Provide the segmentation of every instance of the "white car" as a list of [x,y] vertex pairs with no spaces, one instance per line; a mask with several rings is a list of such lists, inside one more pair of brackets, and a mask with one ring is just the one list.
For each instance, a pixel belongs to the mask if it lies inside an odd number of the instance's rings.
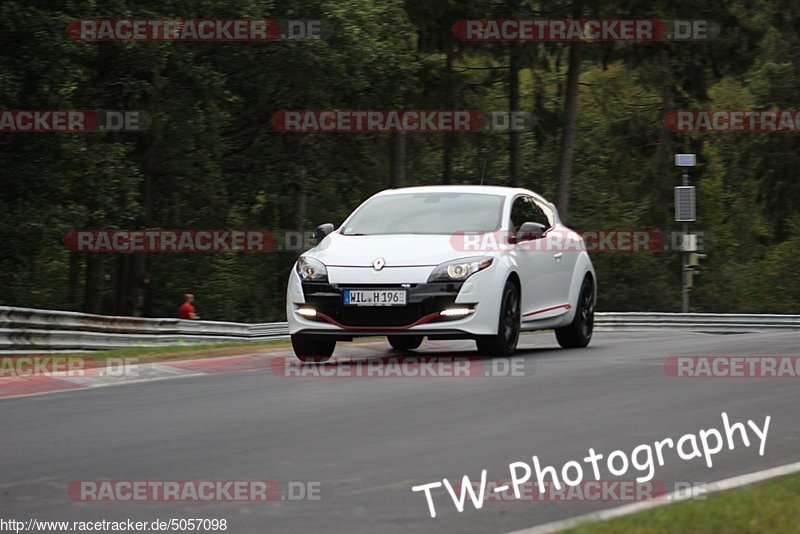
[[330,223],[317,227],[318,245],[301,255],[290,274],[286,302],[288,326],[295,355],[303,361],[324,361],[331,357],[337,341],[349,341],[358,336],[387,336],[392,347],[401,350],[415,350],[424,339],[474,339],[481,354],[507,357],[515,351],[520,331],[554,329],[561,347],[585,347],[591,339],[596,298],[596,276],[580,235],[562,225],[555,206],[534,192],[525,189],[489,186],[428,186],[387,190],[376,194],[359,206],[337,230]]

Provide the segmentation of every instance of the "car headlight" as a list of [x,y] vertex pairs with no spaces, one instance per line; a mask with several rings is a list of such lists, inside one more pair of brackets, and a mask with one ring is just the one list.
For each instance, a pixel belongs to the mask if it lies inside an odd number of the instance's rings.
[[328,278],[327,274],[327,270],[324,264],[319,261],[309,257],[301,256],[297,261],[295,266],[296,270],[302,281],[327,282]]
[[453,281],[463,281],[473,274],[481,270],[488,268],[493,262],[493,258],[489,257],[470,257],[446,262],[436,266],[428,278],[428,282]]

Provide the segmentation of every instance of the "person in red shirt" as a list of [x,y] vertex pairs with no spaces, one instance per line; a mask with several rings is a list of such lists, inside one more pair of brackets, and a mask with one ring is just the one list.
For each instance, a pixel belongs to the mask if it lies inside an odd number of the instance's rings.
[[195,308],[193,304],[194,300],[194,294],[183,294],[184,303],[178,308],[178,317],[181,319],[192,320],[196,320],[200,318],[195,312]]

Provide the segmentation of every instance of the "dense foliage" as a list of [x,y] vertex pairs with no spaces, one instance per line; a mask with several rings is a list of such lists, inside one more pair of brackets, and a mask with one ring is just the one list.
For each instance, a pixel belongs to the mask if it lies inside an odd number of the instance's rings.
[[[182,293],[192,291],[202,318],[251,321],[282,319],[286,275],[299,252],[204,254],[74,254],[61,241],[68,230],[95,228],[252,228],[306,231],[323,222],[338,223],[367,196],[388,186],[445,183],[519,184],[556,199],[565,171],[569,176],[568,224],[575,228],[681,230],[673,220],[673,189],[681,175],[671,162],[673,152],[697,152],[699,161],[690,178],[698,187],[698,231],[703,233],[707,254],[692,292],[692,311],[797,313],[800,308],[800,188],[798,184],[799,134],[672,134],[662,126],[663,111],[676,108],[789,109],[800,107],[800,7],[782,0],[726,1],[602,1],[583,6],[579,2],[467,0],[244,0],[235,2],[158,0],[48,1],[7,0],[0,5],[0,100],[4,109],[101,109],[144,110],[154,118],[151,128],[142,133],[0,133],[0,304],[150,316],[173,316]],[[721,25],[720,37],[709,42],[580,43],[574,70],[569,70],[570,43],[462,43],[452,36],[453,21],[473,17],[570,17],[575,13],[598,18],[712,19]],[[535,127],[523,133],[393,134],[279,133],[269,125],[270,114],[281,109],[449,109],[508,110],[516,93],[520,109],[536,117]],[[69,39],[65,27],[74,18],[322,18],[335,29],[330,39],[252,43],[86,42]],[[679,310],[681,257],[676,251],[632,254],[596,253],[593,258],[598,272],[601,310]],[[576,130],[567,154],[571,170],[563,166],[569,76],[577,82]]]

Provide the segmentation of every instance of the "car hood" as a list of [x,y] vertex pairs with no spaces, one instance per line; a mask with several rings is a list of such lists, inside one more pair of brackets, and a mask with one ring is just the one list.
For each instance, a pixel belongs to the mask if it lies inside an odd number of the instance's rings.
[[327,266],[360,267],[371,267],[376,258],[383,258],[386,267],[419,266],[434,266],[447,261],[467,257],[484,255],[484,253],[465,251],[458,247],[459,240],[450,235],[423,235],[409,234],[354,236],[343,235],[335,232],[330,234],[317,246],[303,254],[320,261]]

